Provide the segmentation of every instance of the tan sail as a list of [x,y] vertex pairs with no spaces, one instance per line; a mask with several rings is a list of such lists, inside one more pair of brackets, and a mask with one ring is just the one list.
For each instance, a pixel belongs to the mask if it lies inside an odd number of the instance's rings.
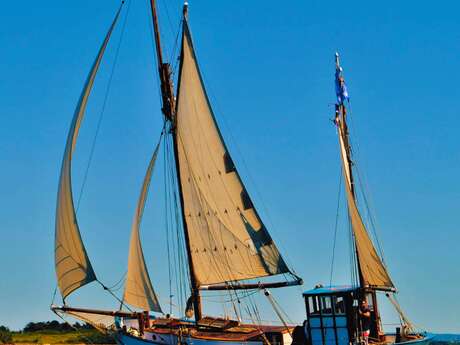
[[71,167],[72,157],[81,123],[85,113],[87,103],[94,81],[97,72],[110,37],[119,15],[119,10],[105,38],[88,76],[75,111],[67,139],[61,170],[57,200],[57,205],[55,225],[55,267],[59,289],[64,299],[72,292],[82,286],[95,280],[96,277],[82,241],[75,212],[72,192],[71,179]]
[[153,170],[157,156],[160,143],[158,144],[151,159],[146,172],[137,206],[135,215],[132,226],[128,263],[128,269],[127,273],[123,300],[129,304],[142,309],[158,312],[162,312],[161,308],[151,282],[144,258],[139,231],[146,200]]
[[345,181],[345,186],[348,204],[349,215],[354,235],[357,253],[358,257],[359,267],[365,287],[378,288],[376,289],[391,290],[395,288],[388,273],[382,261],[375,248],[363,222],[356,204],[355,198],[352,191],[351,174],[351,167],[345,143],[346,137],[344,133],[346,130],[342,122],[338,120],[339,141]]
[[177,101],[176,124],[177,148],[185,218],[189,237],[192,264],[198,286],[269,276],[289,272],[289,270],[256,211],[227,150],[216,123],[201,77],[194,52],[188,27],[185,20],[182,45],[181,63]]

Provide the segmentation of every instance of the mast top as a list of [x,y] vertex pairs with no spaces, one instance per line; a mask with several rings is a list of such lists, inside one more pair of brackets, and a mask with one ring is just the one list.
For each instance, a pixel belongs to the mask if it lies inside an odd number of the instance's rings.
[[184,19],[188,19],[188,3],[186,0],[183,5],[183,15]]

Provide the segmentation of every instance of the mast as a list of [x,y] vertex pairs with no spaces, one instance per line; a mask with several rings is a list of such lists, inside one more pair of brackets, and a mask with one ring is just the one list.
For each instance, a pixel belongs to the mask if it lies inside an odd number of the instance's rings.
[[[151,10],[154,29],[155,42],[157,55],[158,68],[161,86],[162,102],[162,111],[166,119],[172,123],[171,132],[173,140],[176,176],[177,177],[181,208],[182,223],[183,227],[190,274],[191,296],[193,302],[195,319],[197,322],[202,318],[201,303],[201,299],[192,261],[192,258],[190,242],[184,210],[184,201],[182,188],[178,155],[177,133],[175,127],[175,119],[174,115],[176,106],[175,103],[173,84],[171,77],[171,68],[169,63],[164,63],[163,61],[158,20],[155,0],[150,0]],[[187,20],[187,12],[188,4],[184,2],[183,12],[184,20]]]
[[[336,105],[336,117],[335,121],[337,126],[340,126],[340,131],[339,135],[341,135],[344,145],[346,153],[346,158],[348,163],[345,169],[347,169],[346,174],[348,175],[350,183],[350,187],[353,198],[356,203],[355,184],[354,186],[353,168],[352,170],[353,163],[351,157],[351,146],[349,140],[349,133],[347,124],[346,120],[347,110],[342,98],[342,101],[338,101]],[[337,78],[336,83],[339,84],[335,86],[343,89],[344,81],[343,77],[340,74],[342,70],[340,64],[338,51],[337,53],[336,51],[335,58]],[[357,266],[359,278],[359,283],[362,290],[365,286],[365,284],[359,261],[359,256],[355,244],[355,254],[357,262]]]
[[[353,162],[351,158],[351,146],[349,140],[349,133],[346,119],[347,115],[347,111],[344,100],[348,98],[348,93],[346,89],[344,78],[341,74],[342,70],[339,59],[339,55],[336,51],[335,57],[336,69],[336,89],[338,100],[336,106],[336,115],[335,122],[339,129],[339,135],[343,143],[347,162],[344,167],[347,171],[344,172],[349,179],[351,194],[354,202],[356,205],[356,195],[353,174]],[[355,237],[355,253],[357,266],[359,277],[360,290],[362,294],[361,298],[366,299],[366,294],[370,293],[372,300],[372,304],[375,317],[375,329],[377,338],[381,330],[381,320],[377,302],[376,289],[371,287],[367,286],[360,262],[358,248]]]
[[163,60],[160,36],[158,20],[156,8],[155,0],[150,0],[152,17],[154,29],[154,34],[157,57],[158,68],[161,88],[162,102],[162,111],[164,115],[168,120],[172,121],[175,105],[173,85],[171,78],[171,68],[169,63],[164,63]]

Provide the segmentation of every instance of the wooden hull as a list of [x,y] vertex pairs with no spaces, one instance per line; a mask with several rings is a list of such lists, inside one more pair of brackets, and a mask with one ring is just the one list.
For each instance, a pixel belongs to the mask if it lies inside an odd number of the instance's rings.
[[139,333],[138,320],[132,319],[124,319],[122,325],[116,330],[114,335],[119,345],[213,345],[262,345],[266,343],[281,345],[291,345],[292,339],[290,333],[294,328],[287,329],[283,326],[240,324],[235,321],[208,317],[202,319],[198,325],[193,322],[176,319],[156,319],[150,320],[149,327],[144,329],[141,336]]
[[[142,338],[137,336],[134,336],[120,331],[116,333],[115,337],[119,345],[176,345],[180,344],[185,345],[243,345],[241,344],[250,345],[263,345],[263,341],[249,341],[240,339],[236,340],[228,339],[217,339],[218,337],[209,338],[186,335],[188,336],[182,336],[180,342],[177,335],[165,332],[146,332]],[[389,341],[384,343],[371,343],[369,344],[382,345],[429,345],[435,336],[431,334],[426,334],[423,338],[404,341],[396,343],[392,335],[388,336]],[[285,344],[289,342],[286,340]]]

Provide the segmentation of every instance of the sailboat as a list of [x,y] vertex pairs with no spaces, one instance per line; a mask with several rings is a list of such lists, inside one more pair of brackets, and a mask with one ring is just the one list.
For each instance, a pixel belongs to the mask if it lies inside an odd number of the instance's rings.
[[[359,210],[354,175],[354,169],[355,163],[352,156],[352,150],[347,122],[348,118],[347,105],[349,97],[338,53],[335,54],[335,86],[337,99],[333,121],[337,131],[342,172],[348,209],[348,217],[352,240],[352,278],[353,284],[349,286],[330,286],[326,287],[319,285],[313,289],[303,293],[306,303],[308,323],[306,328],[311,344],[345,344],[349,342],[363,341],[377,344],[406,343],[427,343],[432,339],[433,335],[418,331],[403,311],[394,295],[397,291],[381,255],[374,245]],[[393,334],[386,334],[383,328],[377,296],[378,292],[383,292],[398,313],[401,323]],[[363,309],[368,310],[370,319],[369,326],[363,326],[363,318],[359,313],[363,303],[367,306]]]
[[[121,299],[97,278],[81,236],[74,205],[71,180],[72,160],[80,128],[95,79],[109,41],[123,8],[122,4],[110,26],[88,75],[71,122],[63,157],[58,189],[55,230],[55,265],[58,287],[62,297],[63,306],[52,305],[51,309],[60,316],[68,315],[92,324],[101,331],[113,335],[119,344],[128,345],[223,344],[228,345],[247,343],[252,345],[279,344],[342,345],[362,342],[355,303],[365,297],[372,302],[373,324],[371,336],[374,343],[402,343],[427,341],[427,337],[411,328],[410,323],[402,316],[403,330],[392,337],[382,333],[376,298],[376,291],[395,292],[394,286],[368,235],[356,206],[345,103],[340,101],[336,107],[336,118],[351,224],[353,229],[359,285],[344,288],[318,287],[304,293],[308,316],[303,325],[289,325],[269,289],[290,287],[303,284],[302,280],[286,263],[258,213],[248,193],[228,150],[213,112],[198,65],[189,25],[187,3],[183,9],[180,61],[176,90],[173,84],[171,65],[163,60],[160,30],[155,0],[150,0],[164,124],[160,137],[171,148],[169,157],[173,163],[173,189],[177,194],[178,226],[182,232],[187,269],[184,275],[188,278],[189,297],[180,317],[164,314],[151,280],[141,244],[140,227],[144,208],[161,141],[155,148],[145,174],[132,225],[124,292]],[[262,291],[267,297],[281,321],[281,326],[266,325],[256,316],[253,322],[242,322],[235,307],[236,318],[207,316],[202,313],[202,291],[219,291],[236,296],[246,291]],[[94,281],[120,302],[120,309],[106,310],[69,306],[66,301],[67,296]],[[343,91],[344,85],[337,56],[337,71],[338,88]]]
[[[56,312],[68,314],[86,321],[94,320],[94,316],[108,316],[117,318],[115,334],[120,343],[125,344],[141,341],[177,344],[182,337],[195,341],[224,341],[229,344],[249,341],[261,344],[276,338],[289,337],[293,327],[285,326],[243,325],[235,320],[202,316],[201,291],[225,291],[232,294],[251,289],[262,290],[285,287],[303,284],[302,280],[289,269],[255,208],[229,153],[214,116],[199,69],[193,45],[187,17],[187,4],[183,5],[182,38],[177,90],[175,95],[170,64],[163,61],[156,5],[153,0],[150,3],[159,74],[164,125],[161,136],[167,136],[172,149],[180,215],[180,225],[183,231],[184,245],[187,259],[190,294],[184,314],[195,318],[174,318],[170,316],[151,318],[148,312],[163,313],[151,281],[144,257],[139,233],[142,215],[148,190],[158,151],[157,146],[149,164],[141,190],[132,227],[125,287],[120,310],[108,311],[69,307],[66,303],[67,296],[90,282],[99,282],[106,291],[111,292],[96,276],[82,240],[74,206],[71,182],[71,163],[80,127],[95,78],[113,30],[119,18],[122,6],[118,11],[101,46],[87,78],[71,124],[63,157],[57,200],[55,234],[55,263],[58,286],[65,305],[51,308]],[[262,279],[276,277],[271,282]],[[132,307],[142,311],[132,311]],[[95,323],[101,329],[105,328]]]

